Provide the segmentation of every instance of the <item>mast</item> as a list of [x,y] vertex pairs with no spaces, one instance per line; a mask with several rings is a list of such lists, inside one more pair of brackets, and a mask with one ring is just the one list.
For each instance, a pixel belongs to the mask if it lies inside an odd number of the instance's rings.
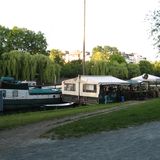
[[86,39],[85,35],[86,36],[85,34],[86,30],[85,32],[86,24],[86,0],[84,0],[84,14],[83,21],[84,19],[83,23],[84,27],[83,25],[83,59],[82,63],[83,67],[83,75],[85,75],[85,51],[86,53],[85,48],[85,37]]

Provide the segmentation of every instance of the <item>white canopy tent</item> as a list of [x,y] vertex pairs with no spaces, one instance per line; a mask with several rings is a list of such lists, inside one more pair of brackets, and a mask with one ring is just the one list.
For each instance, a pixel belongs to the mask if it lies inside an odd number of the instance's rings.
[[[84,97],[86,98],[86,101],[95,101],[96,103],[100,101],[100,97],[102,97],[102,93],[101,91],[105,92],[106,87],[109,85],[117,86],[118,85],[126,85],[130,84],[126,81],[112,76],[108,76],[88,75],[79,75],[79,76],[74,78],[62,81],[62,90],[63,100],[68,102],[69,101],[77,101],[77,96],[79,102],[81,98]],[[85,99],[81,100],[84,101],[84,100]]]
[[111,76],[88,76],[84,75],[86,76],[82,76],[81,75],[80,80],[87,83],[93,83],[101,85],[105,85],[118,84],[116,85],[124,84],[128,84],[128,82],[118,78]]
[[144,82],[160,82],[160,77],[148,74],[143,74],[143,75],[136,77],[130,79],[133,80]]
[[77,95],[84,96],[97,97],[99,96],[100,86],[115,85],[126,85],[130,84],[128,82],[112,76],[99,76],[93,75],[95,76],[89,75],[79,75],[79,76],[75,78],[62,81],[62,94]]

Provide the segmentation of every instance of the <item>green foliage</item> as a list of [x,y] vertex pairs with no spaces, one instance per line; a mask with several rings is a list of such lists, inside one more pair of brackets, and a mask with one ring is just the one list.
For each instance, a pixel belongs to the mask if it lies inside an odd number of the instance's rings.
[[139,64],[141,74],[145,73],[150,74],[154,73],[153,72],[153,66],[149,61],[143,60],[144,61],[140,61]]
[[119,53],[115,53],[115,54],[110,55],[109,60],[110,62],[114,62],[115,61],[119,63],[126,63],[126,61],[124,57],[120,54]]
[[154,41],[155,41],[154,45],[157,46],[157,47],[160,51],[160,10],[158,9],[156,10],[151,14],[149,20],[150,18],[151,26],[151,36],[152,36]]
[[160,60],[158,63],[158,61],[154,63],[154,73],[155,75],[160,77]]
[[60,66],[57,64],[56,64],[49,59],[49,57],[41,54],[31,55],[31,54],[27,52],[17,51],[10,51],[12,52],[4,53],[1,56],[0,66],[1,68],[0,76],[11,76],[19,80],[37,80],[37,82],[42,83],[55,83],[60,77]]
[[103,52],[97,52],[93,53],[91,57],[91,61],[99,61],[106,60],[107,61],[109,56],[106,56],[108,55],[101,53]]
[[5,52],[9,52],[13,50],[23,51],[24,52],[28,52],[32,54],[36,54],[38,53],[43,54],[47,54],[47,50],[46,52],[47,47],[47,43],[43,33],[40,32],[36,33],[33,31],[25,29],[27,28],[22,28],[14,27],[13,29],[9,29],[2,26],[0,26],[0,54],[4,53]]
[[122,63],[120,64],[115,61],[111,63],[109,63],[110,68],[109,66],[109,74],[118,78],[125,79],[129,78],[128,77],[128,70],[126,64],[127,63]]
[[82,74],[82,60],[76,60],[69,62],[65,64],[64,65],[62,68],[61,72],[61,76],[64,77],[70,78],[75,77]]
[[118,54],[120,53],[118,49],[116,47],[104,46],[104,51],[105,53],[109,53],[109,55]]
[[8,46],[9,43],[8,42],[8,36],[10,32],[10,30],[9,29],[4,27],[0,25],[0,55],[3,53],[8,51],[9,44]]
[[98,47],[94,47],[92,51],[93,54],[97,52],[99,52],[103,53],[104,52],[104,48],[101,46],[96,46]]
[[128,79],[128,70],[126,64],[125,58],[122,56],[121,55],[117,48],[115,47],[106,46],[102,47],[103,46],[98,46],[94,48],[93,49],[93,53],[91,58],[91,62],[87,63],[86,72],[87,74],[96,75],[111,75],[117,77],[126,79],[127,77]]
[[126,63],[122,63],[120,64],[116,61],[111,62],[101,61],[94,61],[96,62],[91,61],[86,64],[86,74],[91,75],[111,75],[119,78],[126,79],[128,78],[128,71]]
[[134,77],[139,76],[141,74],[139,65],[137,64],[129,63],[128,65],[127,63],[128,73],[128,79],[130,79]]
[[[93,48],[91,59],[91,61],[101,61],[101,60],[105,61],[109,61],[110,57],[110,56],[115,54],[116,55],[120,55],[120,53],[116,47],[104,46],[105,47],[100,46],[96,46],[98,47]],[[122,57],[120,57],[121,59],[122,61]]]
[[64,61],[63,57],[63,53],[59,50],[55,49],[52,49],[49,54],[50,59],[55,63],[62,65],[63,65],[65,61]]
[[109,64],[105,61],[96,61],[98,62],[94,62],[91,67],[92,67],[91,70],[91,74],[94,75],[108,75],[109,73]]

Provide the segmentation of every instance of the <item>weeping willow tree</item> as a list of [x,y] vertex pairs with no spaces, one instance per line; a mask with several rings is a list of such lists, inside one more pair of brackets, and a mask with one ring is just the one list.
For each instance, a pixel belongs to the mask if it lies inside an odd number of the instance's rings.
[[110,63],[109,68],[109,74],[116,77],[124,79],[127,79],[128,77],[128,70],[126,64],[124,63],[119,64],[119,63],[115,61],[115,62]]
[[44,75],[45,73],[45,81],[43,82],[48,83],[55,83],[56,71],[56,69],[53,63],[54,62],[52,62],[48,60],[47,63],[45,71]]
[[48,83],[52,83],[56,84],[58,82],[56,81],[60,79],[60,66],[57,64],[53,62],[49,59],[48,58],[45,71],[44,76],[45,74],[45,81],[43,82]]
[[32,70],[30,62],[31,58],[32,59],[30,54],[28,53],[24,53],[26,54],[20,54],[19,64],[21,67],[20,71],[19,69],[20,73],[19,71],[19,76],[22,80],[26,79],[24,80],[30,80],[31,75],[30,77],[30,75]]
[[3,76],[11,76],[19,80],[36,80],[41,83],[45,83],[43,82],[50,83],[55,83],[55,78],[59,79],[60,73],[60,66],[51,61],[47,56],[39,54],[35,55],[31,55],[30,53],[18,51],[10,51],[12,52],[2,54],[1,57],[0,64],[1,68],[0,75]]
[[87,61],[85,64],[85,70],[87,75],[91,75],[91,71],[92,73],[91,69],[94,64],[92,61]]
[[[30,77],[35,77],[38,82],[42,84],[43,83],[56,83],[56,79],[59,79],[60,77],[60,67],[59,65],[55,63],[46,56],[41,54],[38,54],[33,56],[33,61],[29,62],[34,65],[33,66],[32,73],[31,72]],[[35,64],[32,63],[34,62]]]
[[32,59],[30,54],[26,52],[14,51],[10,51],[12,52],[2,54],[3,65],[2,66],[3,73],[1,74],[4,76],[12,76],[16,78],[17,79],[22,80],[27,79],[25,80],[30,80],[30,70],[31,72],[30,64],[30,60]]
[[87,62],[86,65],[86,74],[91,75],[110,75],[120,78],[124,78],[124,79],[128,78],[128,71],[126,63],[119,63],[115,61],[114,62],[98,61],[90,61],[92,62]]
[[87,62],[86,65],[86,74],[91,75],[108,75],[109,71],[109,63],[105,61],[90,61],[92,62]]
[[36,54],[35,57],[35,62],[37,66],[36,67],[36,79],[38,83],[43,83],[45,79],[45,74],[44,73],[46,68],[47,62],[47,57],[41,54]]
[[2,56],[1,57],[3,62],[2,67],[2,74],[5,76],[13,76],[17,79],[20,78],[19,75],[19,68],[20,68],[19,64],[20,58],[20,54],[18,52],[14,51],[11,52],[2,54]]
[[37,67],[36,58],[36,56],[34,55],[32,55],[30,60],[29,63],[30,77],[29,79],[31,80],[35,80]]

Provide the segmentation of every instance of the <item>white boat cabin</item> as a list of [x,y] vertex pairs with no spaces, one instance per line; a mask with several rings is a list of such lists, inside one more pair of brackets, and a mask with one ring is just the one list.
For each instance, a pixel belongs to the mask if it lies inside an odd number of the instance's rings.
[[36,81],[28,81],[24,80],[26,81],[21,81],[21,83],[27,83],[29,87],[33,87],[37,85]]
[[129,83],[128,82],[117,78],[112,76],[92,76],[82,75],[75,78],[62,81],[62,96],[64,101],[68,102],[87,103],[100,103],[101,99],[104,99],[105,92],[108,87],[115,86],[125,85]]

